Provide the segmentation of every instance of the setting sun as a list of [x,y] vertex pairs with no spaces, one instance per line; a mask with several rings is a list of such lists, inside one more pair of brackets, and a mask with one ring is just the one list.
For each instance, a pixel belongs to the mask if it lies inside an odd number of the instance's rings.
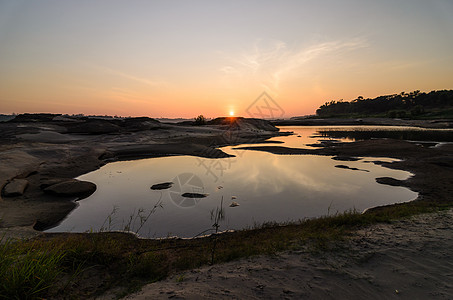
[[234,116],[234,112],[232,109],[229,113],[230,116]]

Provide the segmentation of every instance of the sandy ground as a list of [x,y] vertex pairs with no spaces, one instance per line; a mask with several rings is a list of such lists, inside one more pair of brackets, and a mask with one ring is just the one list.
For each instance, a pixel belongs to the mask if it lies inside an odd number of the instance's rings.
[[263,256],[206,267],[178,274],[163,281],[147,285],[139,292],[124,299],[453,299],[453,219],[453,210],[432,214],[420,215],[408,220],[398,221],[391,224],[381,224],[358,231],[345,241],[333,246],[330,250],[317,252],[309,248],[298,251],[286,252],[271,257]]

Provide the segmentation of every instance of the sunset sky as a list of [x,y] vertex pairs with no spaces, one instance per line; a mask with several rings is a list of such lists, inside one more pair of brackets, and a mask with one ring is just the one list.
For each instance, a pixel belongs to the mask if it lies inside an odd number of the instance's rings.
[[235,115],[247,116],[247,108],[264,92],[271,96],[287,117],[311,114],[325,101],[342,99],[351,100],[360,95],[369,97],[415,90],[427,91],[453,88],[453,0],[424,0],[262,1],[140,1],[88,0],[66,1],[60,0],[20,1],[0,0],[0,113],[47,112],[56,113],[162,117],[193,117],[201,113],[208,117],[225,116],[233,110]]

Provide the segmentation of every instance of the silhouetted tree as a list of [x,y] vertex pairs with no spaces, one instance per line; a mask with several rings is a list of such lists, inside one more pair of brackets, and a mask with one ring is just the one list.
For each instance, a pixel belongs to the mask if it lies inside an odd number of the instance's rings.
[[195,123],[193,124],[198,125],[205,125],[206,123],[206,118],[202,115],[197,116],[195,119]]

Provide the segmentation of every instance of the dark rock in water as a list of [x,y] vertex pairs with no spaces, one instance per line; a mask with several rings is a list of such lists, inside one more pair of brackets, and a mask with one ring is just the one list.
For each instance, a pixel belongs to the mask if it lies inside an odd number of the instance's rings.
[[208,196],[207,194],[193,193],[186,193],[182,194],[182,197],[189,198],[204,198]]
[[357,161],[361,159],[361,158],[354,157],[344,156],[337,156],[332,158],[333,160],[342,161]]
[[155,184],[151,186],[151,189],[154,190],[161,190],[171,188],[174,183],[172,182],[165,182],[163,183]]
[[307,146],[314,147],[331,147],[337,145],[341,143],[341,141],[335,140],[318,140],[318,143],[308,144],[307,145]]
[[44,192],[58,196],[67,197],[75,196],[81,198],[85,198],[93,194],[96,190],[96,185],[90,182],[85,181],[81,181],[74,179],[69,180],[54,184],[44,188]]
[[310,144],[306,144],[306,146],[311,147],[322,148],[326,147],[326,145],[321,143],[314,143]]
[[318,142],[326,144],[342,143],[340,142],[342,141],[335,139],[322,139],[318,140]]
[[344,165],[337,165],[334,167],[339,168],[346,169],[355,170],[359,170],[356,168],[352,168],[348,166]]
[[380,178],[376,178],[376,182],[379,182],[377,183],[393,186],[404,186],[404,181],[389,177],[378,177]]
[[351,170],[360,171],[369,172],[369,170],[359,169],[354,167],[350,167],[345,165],[337,165],[334,167],[339,168]]
[[377,160],[373,161],[363,161],[367,163],[372,163],[376,165],[382,165],[389,164],[389,162]]
[[29,183],[27,180],[23,179],[15,179],[9,183],[4,187],[3,191],[3,195],[6,197],[11,197],[23,195],[24,192]]

